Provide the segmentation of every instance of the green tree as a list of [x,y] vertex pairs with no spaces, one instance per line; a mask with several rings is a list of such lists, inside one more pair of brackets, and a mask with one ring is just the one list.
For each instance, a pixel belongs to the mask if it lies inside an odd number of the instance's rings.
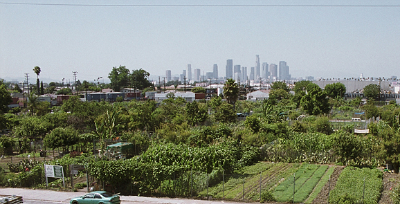
[[133,83],[132,84],[135,89],[143,90],[144,89],[148,87],[154,86],[153,85],[148,79],[150,75],[150,73],[142,69],[138,69],[140,70],[133,70],[130,78]]
[[185,110],[186,114],[186,119],[188,122],[188,124],[192,125],[192,126],[200,122],[204,122],[207,118],[208,117],[207,110],[204,108],[200,108],[198,103],[195,101],[191,102],[193,103],[187,103],[186,106]]
[[22,93],[22,89],[20,88],[18,84],[15,84],[14,89],[13,90],[19,93]]
[[269,96],[271,99],[275,99],[279,101],[283,99],[287,99],[289,98],[289,94],[286,90],[282,89],[272,89],[270,92]]
[[79,139],[78,132],[74,129],[69,127],[65,128],[59,127],[53,130],[48,134],[44,138],[43,142],[45,146],[53,149],[61,147],[63,147],[65,151],[67,147],[78,143]]
[[194,93],[206,93],[206,90],[202,87],[194,87],[191,91]]
[[363,92],[365,97],[367,97],[369,99],[379,99],[380,90],[380,86],[376,84],[370,84],[366,86],[365,85]]
[[246,127],[250,128],[254,133],[257,133],[258,132],[260,128],[261,122],[257,116],[255,115],[251,115],[246,118],[245,123]]
[[63,88],[61,89],[55,93],[58,95],[72,95],[72,90],[69,88]]
[[284,91],[289,92],[289,88],[288,88],[286,83],[285,82],[277,81],[273,83],[271,87],[272,90],[281,89],[286,90]]
[[369,100],[368,100],[366,105],[362,106],[362,109],[365,110],[366,114],[367,115],[365,115],[367,119],[372,118],[378,117],[379,115],[379,109],[374,105],[374,101],[375,100],[371,99]]
[[316,85],[309,84],[307,87],[307,95],[303,96],[300,102],[300,104],[307,113],[311,115],[317,115],[327,113],[331,110],[330,109],[329,101],[325,93]]
[[344,97],[344,95],[346,92],[346,88],[344,84],[339,82],[335,83],[326,85],[324,89],[325,93],[331,98]]
[[9,91],[7,89],[5,85],[1,79],[0,84],[0,113],[2,112],[4,113],[8,111],[8,105],[12,102],[12,98]]
[[41,71],[41,70],[39,66],[35,66],[33,70],[34,72],[37,76],[37,83],[36,81],[37,85],[36,87],[37,91],[37,95],[40,95],[39,79],[38,77]]
[[237,99],[238,99],[239,89],[238,84],[232,79],[228,79],[225,83],[223,88],[223,92],[224,96],[229,104],[230,104],[234,105]]
[[294,90],[295,94],[300,94],[298,93],[304,92],[305,94],[306,88],[310,83],[313,83],[310,81],[299,81],[295,83],[295,85]]
[[121,88],[124,87],[128,87],[130,75],[130,71],[124,66],[120,66],[117,68],[118,67],[113,67],[112,71],[109,74],[108,78],[110,79],[111,83],[111,88],[116,92],[122,91],[121,90]]
[[215,114],[214,112],[214,117],[215,121],[220,122],[227,123],[232,122],[236,122],[237,115],[236,114],[234,110],[232,105],[225,102],[221,104],[217,110]]

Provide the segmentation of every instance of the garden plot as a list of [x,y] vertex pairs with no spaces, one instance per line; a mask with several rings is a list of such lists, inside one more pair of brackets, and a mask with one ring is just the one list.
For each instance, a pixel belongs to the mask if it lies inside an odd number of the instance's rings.
[[383,188],[383,173],[379,169],[375,169],[350,167],[347,167],[342,171],[334,189],[330,192],[329,199],[329,203],[337,203],[345,200],[350,203],[355,203],[362,202],[366,204],[374,204],[379,202]]
[[329,166],[323,165],[307,164],[303,164],[297,171],[295,174],[289,177],[283,182],[275,188],[273,194],[277,201],[282,202],[286,202],[293,201],[293,193],[294,195],[294,202],[303,202],[309,195],[325,173]]

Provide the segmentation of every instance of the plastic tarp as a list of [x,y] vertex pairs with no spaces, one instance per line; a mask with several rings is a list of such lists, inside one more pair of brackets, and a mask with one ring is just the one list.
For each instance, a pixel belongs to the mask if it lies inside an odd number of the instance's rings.
[[117,143],[110,145],[107,146],[107,150],[112,149],[119,149],[121,152],[124,151],[131,149],[135,148],[134,147],[132,143],[124,142],[121,142]]

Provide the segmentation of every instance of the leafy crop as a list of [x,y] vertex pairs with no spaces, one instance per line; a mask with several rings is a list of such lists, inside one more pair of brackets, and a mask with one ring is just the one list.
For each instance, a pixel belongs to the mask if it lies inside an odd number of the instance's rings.
[[[362,168],[350,167],[346,167],[342,172],[338,180],[334,189],[330,192],[329,201],[331,203],[341,203],[350,200],[359,202],[363,202],[367,204],[373,204],[378,203],[381,193],[383,189],[383,182],[382,180],[383,174],[380,170],[376,169]],[[364,188],[364,181],[365,183],[365,191]]]

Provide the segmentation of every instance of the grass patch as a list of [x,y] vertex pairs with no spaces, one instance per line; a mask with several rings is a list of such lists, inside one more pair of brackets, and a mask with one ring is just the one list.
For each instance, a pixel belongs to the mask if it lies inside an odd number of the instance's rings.
[[313,192],[311,193],[309,197],[306,201],[305,203],[309,204],[313,203],[312,202],[318,195],[321,191],[322,189],[329,180],[330,177],[333,173],[336,167],[330,167],[326,172],[324,176],[323,176],[315,187]]

